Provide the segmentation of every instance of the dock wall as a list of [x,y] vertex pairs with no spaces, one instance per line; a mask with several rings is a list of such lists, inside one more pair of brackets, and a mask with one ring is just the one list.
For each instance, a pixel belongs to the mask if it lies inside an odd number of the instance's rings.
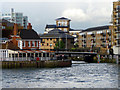
[[50,61],[2,61],[0,62],[3,69],[4,68],[9,68],[7,69],[14,68],[49,68],[62,67],[70,67],[72,64],[71,60],[62,61],[60,60],[53,60],[55,61],[51,60],[52,61],[48,60]]

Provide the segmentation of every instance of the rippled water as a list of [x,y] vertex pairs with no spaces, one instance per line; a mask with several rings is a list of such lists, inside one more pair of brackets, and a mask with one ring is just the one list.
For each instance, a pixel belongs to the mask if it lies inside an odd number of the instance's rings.
[[44,68],[40,69],[36,68],[26,69],[3,69],[2,81],[2,87],[5,88],[118,88],[118,66],[115,64],[97,64],[94,63],[90,64],[73,64],[72,67],[60,68]]

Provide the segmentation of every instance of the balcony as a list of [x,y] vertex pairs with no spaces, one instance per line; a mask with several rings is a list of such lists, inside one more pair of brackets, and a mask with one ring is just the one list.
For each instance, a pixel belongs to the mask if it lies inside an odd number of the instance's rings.
[[110,38],[106,39],[110,42],[111,42],[111,39]]
[[112,32],[107,32],[110,37],[111,33]]
[[120,12],[120,6],[118,4],[115,9],[114,7],[114,10],[118,12],[119,10]]
[[95,33],[92,33],[91,36],[94,37],[95,37]]
[[101,34],[102,36],[106,36],[106,33],[102,32]]
[[120,40],[120,33],[118,36],[117,34],[116,40]]
[[118,27],[115,31],[116,33],[120,33],[120,27]]
[[103,42],[106,42],[106,39],[105,38],[101,38],[102,43]]
[[102,47],[105,48],[106,48],[106,45],[105,44],[101,44]]
[[85,48],[86,46],[87,45],[83,45],[81,46]]
[[85,33],[84,35],[81,36],[85,38],[86,38],[86,37]]
[[118,35],[114,34],[114,38],[117,38],[117,36]]
[[101,38],[102,42],[104,39],[105,38]]
[[96,43],[96,40],[90,40],[94,43]]
[[82,40],[82,42],[86,43],[86,40]]

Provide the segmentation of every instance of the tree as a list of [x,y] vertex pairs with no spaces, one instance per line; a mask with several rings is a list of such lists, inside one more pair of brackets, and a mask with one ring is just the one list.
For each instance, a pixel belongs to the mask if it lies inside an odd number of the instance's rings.
[[63,41],[62,40],[58,40],[60,41],[56,42],[55,49],[65,49],[65,45]]
[[79,49],[79,47],[78,43],[75,43],[74,47],[77,49],[78,47]]

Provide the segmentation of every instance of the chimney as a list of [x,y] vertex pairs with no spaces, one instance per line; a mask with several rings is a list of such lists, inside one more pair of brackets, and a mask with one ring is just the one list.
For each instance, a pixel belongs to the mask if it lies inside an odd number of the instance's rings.
[[14,30],[13,34],[16,35],[17,35],[18,27],[18,26],[15,22],[14,24]]
[[27,29],[30,30],[28,29],[32,29],[32,27],[31,23],[28,23]]

